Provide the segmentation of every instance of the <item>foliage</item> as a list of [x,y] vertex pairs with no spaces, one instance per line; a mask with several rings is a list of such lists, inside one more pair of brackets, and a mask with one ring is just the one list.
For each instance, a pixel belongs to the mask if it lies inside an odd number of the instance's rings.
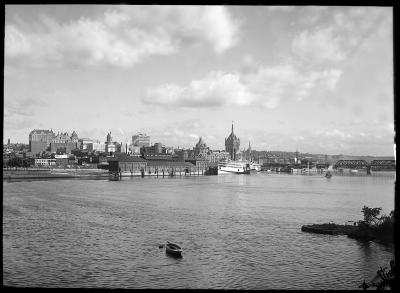
[[12,167],[29,167],[30,165],[30,164],[29,160],[18,157],[12,157],[14,158],[10,158],[7,163],[7,166]]
[[389,239],[393,238],[394,226],[394,209],[390,212],[389,216],[385,215],[379,216],[382,209],[380,208],[371,208],[364,206],[362,210],[364,217],[364,221],[359,221],[358,225],[357,238],[372,239],[370,238]]
[[378,217],[382,208],[370,208],[366,206],[363,206],[362,211],[362,212],[364,216],[364,223],[365,223],[370,226],[372,224],[378,224],[376,223],[380,220],[379,219]]

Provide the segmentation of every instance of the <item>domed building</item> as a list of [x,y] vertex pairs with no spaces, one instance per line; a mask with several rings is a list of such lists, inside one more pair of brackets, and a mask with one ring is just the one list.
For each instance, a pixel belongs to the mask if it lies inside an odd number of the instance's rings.
[[196,145],[194,149],[193,148],[194,153],[194,157],[199,157],[206,158],[209,151],[209,147],[207,147],[207,146],[202,139],[202,137],[200,137],[199,140]]
[[227,137],[229,138],[225,138],[225,151],[229,152],[231,160],[236,160],[237,158],[237,154],[239,151],[240,143],[240,139],[234,134],[233,123],[232,121],[232,129],[231,134]]

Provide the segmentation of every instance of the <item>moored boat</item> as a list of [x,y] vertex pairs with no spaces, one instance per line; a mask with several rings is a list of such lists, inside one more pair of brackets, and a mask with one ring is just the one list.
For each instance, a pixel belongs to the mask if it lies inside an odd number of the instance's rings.
[[168,241],[167,240],[166,249],[166,253],[175,256],[182,256],[182,252],[183,252],[182,248],[178,245],[173,243],[171,243]]
[[228,174],[232,173],[237,174],[250,174],[250,169],[251,171],[250,164],[246,161],[222,161],[218,163],[218,175],[224,174]]
[[250,170],[258,172],[262,171],[261,170],[261,165],[257,163],[253,162],[251,162],[250,165]]

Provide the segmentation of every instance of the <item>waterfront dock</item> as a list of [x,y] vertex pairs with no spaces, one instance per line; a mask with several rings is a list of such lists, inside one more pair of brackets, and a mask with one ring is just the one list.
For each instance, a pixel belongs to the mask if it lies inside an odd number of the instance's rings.
[[33,168],[22,168],[20,169],[12,169],[14,170],[7,169],[3,169],[3,180],[9,180],[32,179],[52,179],[85,178],[108,178],[108,170],[98,169],[67,169]]

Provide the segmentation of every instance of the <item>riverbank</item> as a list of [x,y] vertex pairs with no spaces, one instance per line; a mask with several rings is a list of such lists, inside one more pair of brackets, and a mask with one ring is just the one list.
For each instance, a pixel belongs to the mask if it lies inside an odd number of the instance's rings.
[[108,177],[108,170],[98,169],[32,169],[26,168],[28,169],[6,170],[3,169],[3,180],[12,180],[35,179],[41,179],[76,178],[81,178],[104,177]]
[[371,227],[368,227],[364,225],[359,225],[355,226],[349,225],[341,225],[333,223],[326,223],[322,224],[318,224],[304,225],[301,227],[301,231],[306,232],[318,234],[339,235],[346,235],[350,238],[359,240],[368,241],[374,240],[381,241],[389,243],[393,242],[393,237],[392,233],[380,233],[380,231]]

